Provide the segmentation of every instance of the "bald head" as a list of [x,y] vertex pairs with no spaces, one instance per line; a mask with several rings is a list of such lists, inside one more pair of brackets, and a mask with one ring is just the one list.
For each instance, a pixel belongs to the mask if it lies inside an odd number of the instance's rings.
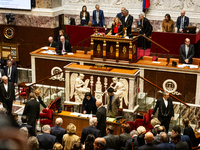
[[154,139],[154,137],[152,133],[151,132],[148,132],[145,134],[145,138],[144,138],[147,143],[152,143],[152,142]]
[[53,37],[51,35],[48,39],[48,40],[51,44],[53,41]]
[[61,35],[60,40],[62,43],[65,41],[65,37],[63,36],[62,37]]
[[121,8],[121,12],[122,14],[125,9],[125,7],[123,7]]
[[101,100],[97,100],[96,102],[96,106],[97,108],[101,106],[102,105],[102,101]]
[[98,150],[102,149],[106,147],[106,140],[103,138],[96,138],[93,144],[94,146],[94,150]]
[[184,17],[185,15],[185,10],[182,10],[181,13],[181,17]]
[[190,44],[190,39],[188,38],[185,39],[185,43],[188,47]]

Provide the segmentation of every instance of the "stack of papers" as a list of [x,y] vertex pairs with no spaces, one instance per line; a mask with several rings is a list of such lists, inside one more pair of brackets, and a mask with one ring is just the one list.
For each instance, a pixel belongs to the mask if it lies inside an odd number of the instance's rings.
[[44,54],[48,54],[55,55],[56,53],[56,52],[51,50],[47,50],[47,51],[40,52]]
[[117,119],[115,118],[108,118],[107,121],[112,122],[113,122]]
[[161,62],[156,61],[152,61],[152,63],[155,63],[160,64]]
[[40,49],[48,50],[48,47],[43,47]]
[[187,64],[181,64],[183,65],[178,65],[179,68],[189,67],[190,68],[197,68],[198,70],[198,65],[194,65],[190,64],[191,65]]
[[75,55],[72,53],[67,53],[67,55]]

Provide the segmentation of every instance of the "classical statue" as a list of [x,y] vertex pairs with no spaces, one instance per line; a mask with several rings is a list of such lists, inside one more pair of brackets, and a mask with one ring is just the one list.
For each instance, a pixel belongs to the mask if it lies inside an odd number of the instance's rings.
[[72,99],[74,94],[75,98],[75,102],[80,103],[82,103],[82,101],[86,92],[90,92],[90,88],[88,88],[88,85],[90,80],[88,79],[85,80],[85,82],[83,81],[84,77],[84,74],[79,74],[79,77],[77,73],[72,73],[71,78],[71,88],[70,99]]

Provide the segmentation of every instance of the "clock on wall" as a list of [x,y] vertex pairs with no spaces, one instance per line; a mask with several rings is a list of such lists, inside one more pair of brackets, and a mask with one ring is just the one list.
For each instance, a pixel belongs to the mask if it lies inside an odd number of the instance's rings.
[[15,33],[15,31],[13,27],[6,27],[3,31],[3,33],[5,37],[5,38],[10,39],[12,39],[14,37]]

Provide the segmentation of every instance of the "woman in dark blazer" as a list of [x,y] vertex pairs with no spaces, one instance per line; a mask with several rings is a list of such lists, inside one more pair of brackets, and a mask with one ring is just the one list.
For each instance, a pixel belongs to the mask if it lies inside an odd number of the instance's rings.
[[90,92],[86,92],[88,93],[85,93],[85,98],[83,100],[82,105],[83,113],[86,114],[92,114],[90,113],[95,114],[96,114],[97,110],[96,104],[96,100],[93,96],[92,98],[92,94]]
[[199,142],[199,137],[197,140],[194,132],[194,131],[190,125],[189,124],[189,119],[187,118],[185,119],[183,119],[182,122],[185,128],[184,129],[183,135],[188,135],[190,138],[191,143],[192,147],[197,147],[200,141]]
[[122,24],[119,18],[117,17],[115,17],[113,21],[112,28],[112,35],[123,35],[123,30],[124,32]]
[[82,11],[80,12],[80,16],[81,24],[82,26],[87,25],[88,25],[89,19],[90,21],[90,15],[88,11],[87,13],[87,7],[85,5],[82,7]]

